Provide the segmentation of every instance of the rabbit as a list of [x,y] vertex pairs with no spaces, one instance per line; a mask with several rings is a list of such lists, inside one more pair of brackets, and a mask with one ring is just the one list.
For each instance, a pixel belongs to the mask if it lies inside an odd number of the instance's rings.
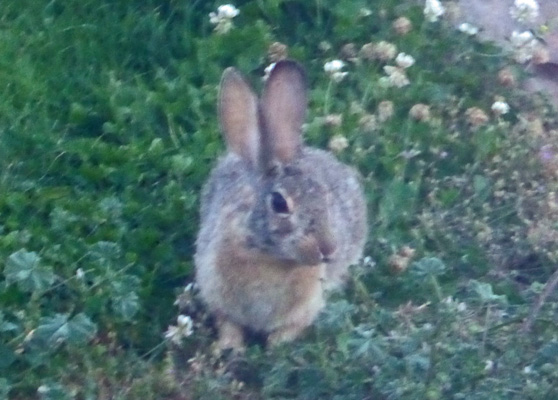
[[230,348],[240,350],[244,348],[244,330],[263,333],[269,346],[293,340],[312,323],[324,304],[326,291],[342,286],[350,265],[358,261],[362,254],[367,232],[367,214],[363,191],[357,171],[336,160],[330,152],[303,146],[301,132],[307,109],[306,74],[296,61],[284,60],[277,63],[268,77],[260,101],[238,71],[231,67],[224,71],[220,85],[219,106],[220,125],[227,145],[227,153],[219,161],[202,190],[200,224],[195,253],[196,279],[202,299],[216,319],[219,337],[217,344],[220,349]]

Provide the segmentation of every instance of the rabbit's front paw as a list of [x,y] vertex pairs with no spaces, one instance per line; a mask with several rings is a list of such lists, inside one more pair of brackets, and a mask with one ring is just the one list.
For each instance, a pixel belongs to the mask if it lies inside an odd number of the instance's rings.
[[236,352],[244,352],[244,344],[243,331],[242,327],[232,322],[225,319],[220,319],[219,324],[219,337],[217,345],[220,350],[224,350],[231,349]]

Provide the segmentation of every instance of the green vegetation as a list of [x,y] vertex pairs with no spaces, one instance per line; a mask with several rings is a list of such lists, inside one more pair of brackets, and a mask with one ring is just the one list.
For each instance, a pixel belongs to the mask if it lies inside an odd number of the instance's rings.
[[[558,165],[556,113],[542,97],[523,94],[516,86],[522,74],[509,53],[457,30],[448,20],[426,21],[421,3],[386,0],[379,6],[363,0],[243,0],[234,4],[241,12],[217,32],[208,15],[223,3],[199,1],[6,0],[0,10],[0,399],[262,399],[558,399],[558,340],[556,296],[548,285],[558,261]],[[334,149],[340,159],[357,167],[363,176],[370,210],[370,235],[365,258],[355,269],[346,291],[335,295],[308,335],[293,343],[267,350],[255,344],[242,356],[216,355],[211,346],[214,337],[211,321],[190,290],[182,290],[193,278],[192,257],[197,226],[200,187],[223,148],[215,108],[218,82],[224,68],[235,65],[259,88],[266,66],[287,53],[306,67],[311,88],[305,140],[314,146]],[[179,311],[193,319],[193,333],[177,344],[164,338],[169,325],[174,325]],[[343,59],[345,76],[324,72],[324,63]],[[413,57],[414,63],[395,56],[402,52]],[[494,106],[500,99],[510,106]]]

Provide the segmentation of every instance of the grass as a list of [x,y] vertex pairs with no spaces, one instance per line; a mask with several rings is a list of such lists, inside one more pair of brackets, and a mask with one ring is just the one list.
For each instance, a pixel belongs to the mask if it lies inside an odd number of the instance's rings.
[[[543,97],[523,94],[517,84],[524,74],[507,51],[457,31],[448,20],[425,22],[422,4],[385,0],[381,9],[364,1],[240,1],[231,31],[216,33],[208,17],[221,3],[194,1],[5,1],[0,16],[0,399],[324,398],[339,399],[556,399],[558,339],[555,293],[539,297],[555,270],[557,240],[556,113]],[[285,50],[307,68],[312,91],[304,139],[313,146],[335,148],[339,159],[356,166],[363,175],[371,218],[365,261],[356,267],[346,290],[333,296],[327,309],[302,339],[271,350],[253,344],[243,357],[215,355],[211,346],[215,335],[210,318],[191,291],[182,290],[193,278],[192,250],[197,230],[199,191],[222,148],[215,108],[219,78],[225,67],[236,65],[259,88],[265,67]],[[403,51],[416,60],[405,72],[410,85],[390,87],[384,65],[396,65],[393,57]],[[176,346],[163,337],[180,312],[192,317],[195,331]],[[335,83],[322,66],[334,58],[345,61],[343,82]],[[510,105],[510,112],[497,116],[490,107],[500,97]],[[392,24],[403,16],[413,25],[408,32],[397,32]],[[382,40],[397,47],[392,57],[376,50]]]

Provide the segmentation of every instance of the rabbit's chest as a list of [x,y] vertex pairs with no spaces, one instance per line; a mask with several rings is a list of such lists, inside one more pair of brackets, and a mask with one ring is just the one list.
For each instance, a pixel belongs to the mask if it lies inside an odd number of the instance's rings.
[[226,261],[219,264],[220,274],[222,279],[221,288],[223,307],[230,316],[239,323],[257,330],[266,331],[272,330],[301,313],[314,312],[323,306],[323,294],[322,283],[324,272],[324,266],[294,266],[279,262],[267,255],[248,250],[240,251],[236,250],[234,254],[230,254]]

